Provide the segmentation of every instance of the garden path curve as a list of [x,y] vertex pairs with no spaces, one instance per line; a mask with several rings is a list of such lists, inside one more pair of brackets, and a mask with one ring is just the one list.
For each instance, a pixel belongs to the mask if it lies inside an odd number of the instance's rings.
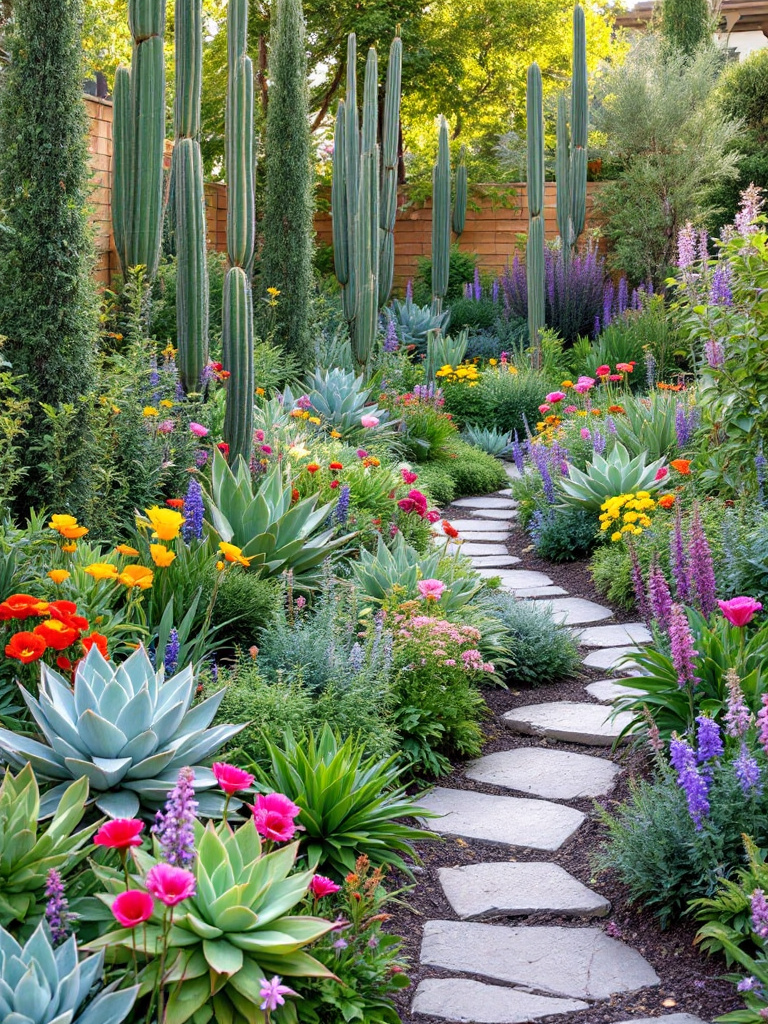
[[[420,1015],[465,1024],[522,1024],[583,1011],[601,1000],[660,984],[655,971],[637,950],[584,920],[606,916],[611,903],[546,857],[572,839],[587,817],[569,802],[608,795],[622,769],[600,754],[615,741],[625,723],[620,716],[609,719],[610,703],[620,689],[610,677],[584,687],[593,701],[540,702],[503,714],[504,725],[514,733],[532,737],[531,744],[482,756],[468,768],[467,777],[505,790],[506,796],[436,786],[422,802],[441,817],[429,821],[432,830],[455,839],[500,844],[541,855],[535,861],[478,863],[439,870],[439,882],[458,920],[429,920],[424,925],[420,962],[450,976],[423,978],[411,1003],[415,1021]],[[458,500],[453,506],[473,518],[453,520],[463,539],[462,549],[484,576],[501,576],[502,588],[520,599],[548,602],[562,623],[573,627],[579,636],[585,665],[615,671],[625,653],[652,639],[643,623],[611,623],[612,609],[569,595],[543,573],[512,567],[522,562],[505,548],[517,506],[507,488],[494,495]],[[526,925],[525,916],[546,911],[574,919],[578,927]],[[684,1013],[657,1018],[667,1024],[704,1024],[699,1019]],[[583,754],[557,748],[557,740],[584,746]],[[543,737],[556,743],[544,747],[533,744]],[[636,1018],[631,1024],[652,1024]]]

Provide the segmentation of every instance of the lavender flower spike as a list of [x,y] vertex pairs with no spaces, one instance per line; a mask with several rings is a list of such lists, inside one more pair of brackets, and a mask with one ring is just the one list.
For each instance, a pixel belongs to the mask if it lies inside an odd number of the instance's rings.
[[728,690],[727,708],[724,717],[725,734],[734,738],[741,738],[747,733],[752,724],[753,717],[746,703],[738,675],[735,669],[730,668],[725,677]]
[[158,811],[152,830],[159,842],[163,859],[173,866],[189,869],[194,862],[196,855],[194,844],[194,826],[198,804],[194,797],[194,772],[192,768],[186,767],[180,770],[176,786],[169,794],[164,811]]
[[682,688],[688,685],[695,687],[700,680],[695,673],[695,659],[698,655],[684,608],[678,604],[672,604],[669,623],[669,632],[672,661],[678,678],[678,685]]
[[680,788],[684,791],[690,816],[697,831],[701,831],[703,827],[703,820],[709,813],[710,807],[708,799],[708,781],[698,770],[696,766],[696,756],[690,746],[684,740],[674,737],[670,743],[670,760],[678,775],[677,781]]
[[683,604],[688,603],[692,595],[692,587],[690,577],[689,561],[683,538],[682,519],[679,503],[676,509],[675,525],[671,541],[671,560],[673,577],[675,584],[677,600]]
[[724,749],[719,727],[713,719],[705,715],[699,715],[696,719],[697,727],[697,761],[701,764],[723,756]]
[[187,492],[184,498],[183,512],[185,520],[182,526],[182,537],[188,544],[193,539],[202,540],[203,532],[203,524],[205,512],[201,485],[193,475],[189,481]]
[[754,792],[757,796],[762,790],[760,766],[755,758],[750,754],[746,743],[742,740],[739,757],[733,761],[734,773],[745,797]]
[[74,915],[70,913],[61,876],[57,870],[50,869],[47,876],[45,895],[47,899],[45,910],[45,918],[50,930],[53,945],[57,946],[64,942],[70,935],[70,926]]
[[650,571],[648,584],[649,600],[652,615],[661,630],[668,631],[673,602],[666,578],[657,561],[654,561]]
[[751,896],[751,906],[752,926],[753,930],[757,936],[763,939],[768,938],[768,905],[763,890],[755,889]]
[[689,550],[689,559],[692,588],[703,616],[707,618],[717,609],[716,584],[712,554],[702,525],[698,505],[695,505],[694,511]]

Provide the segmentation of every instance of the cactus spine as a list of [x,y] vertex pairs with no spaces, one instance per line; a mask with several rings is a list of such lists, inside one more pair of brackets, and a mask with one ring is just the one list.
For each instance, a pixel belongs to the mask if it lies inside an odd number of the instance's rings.
[[394,229],[397,200],[397,169],[400,111],[402,44],[398,36],[392,43],[386,86],[381,148],[378,143],[378,63],[376,50],[371,48],[367,56],[364,86],[362,127],[360,123],[357,100],[357,50],[355,34],[348,36],[346,96],[339,104],[336,121],[333,166],[332,202],[335,273],[341,286],[344,315],[348,323],[353,356],[359,370],[365,372],[375,344],[378,308],[389,298],[394,270]]
[[537,366],[540,362],[540,333],[545,321],[544,212],[543,208],[544,188],[544,140],[541,72],[536,62],[528,68],[526,109],[527,115],[527,191],[529,215],[529,226],[526,255],[529,339],[534,352],[534,361]]
[[176,88],[174,115],[175,125],[175,144],[173,156],[174,193],[177,253],[177,331],[178,361],[182,382],[187,391],[196,391],[199,387],[203,370],[208,358],[208,287],[206,257],[206,226],[202,163],[199,139],[201,116],[202,65],[202,0],[176,0],[175,17]]
[[433,313],[440,315],[442,309],[442,304],[448,290],[450,262],[451,224],[451,179],[450,150],[447,121],[441,116],[439,128],[437,157],[433,169],[432,245],[432,303]]
[[255,232],[254,181],[255,167],[253,117],[254,93],[252,62],[247,55],[248,0],[228,0],[228,50],[229,70],[226,115],[226,136],[225,153],[228,190],[227,244],[230,267],[224,283],[222,343],[224,367],[230,372],[224,423],[224,438],[229,447],[229,457],[232,462],[240,455],[249,463],[252,449],[254,378],[253,353],[253,308],[250,278]]
[[588,123],[588,93],[585,18],[583,8],[576,4],[573,15],[573,56],[570,121],[570,132],[567,120],[567,109],[565,97],[561,94],[558,98],[556,170],[557,185],[557,219],[564,260],[568,261],[572,250],[584,228],[586,211]]
[[132,266],[145,266],[147,279],[152,279],[156,273],[160,254],[163,202],[163,167],[165,136],[165,95],[164,36],[166,8],[166,0],[129,0],[128,10],[129,26],[134,41],[131,70],[120,69],[117,76],[114,108],[115,172],[121,191],[114,189],[113,228],[116,246],[124,275]]

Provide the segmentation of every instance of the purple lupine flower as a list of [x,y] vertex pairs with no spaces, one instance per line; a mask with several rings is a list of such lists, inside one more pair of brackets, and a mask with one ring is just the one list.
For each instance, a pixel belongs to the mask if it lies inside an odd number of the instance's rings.
[[713,560],[709,543],[702,525],[698,503],[694,508],[689,551],[690,578],[693,593],[700,609],[706,619],[717,609],[716,583]]
[[203,535],[204,505],[201,486],[195,477],[191,476],[189,482],[187,492],[184,498],[183,513],[185,520],[182,526],[182,537],[188,544],[193,539],[201,540]]
[[677,674],[679,688],[689,685],[694,688],[700,680],[695,673],[695,659],[698,655],[684,608],[679,604],[672,604],[669,620],[669,633],[672,663]]
[[678,447],[684,450],[698,426],[700,415],[699,409],[684,402],[678,402],[676,408],[675,420],[676,438]]
[[670,762],[675,771],[679,773],[683,771],[685,767],[690,765],[695,767],[696,761],[694,752],[687,741],[675,735],[673,735],[670,741]]
[[761,212],[763,203],[762,190],[751,183],[741,194],[740,208],[734,220],[737,233],[743,236],[747,236],[755,233],[756,229],[755,223]]
[[349,515],[350,499],[350,485],[344,484],[340,489],[336,507],[334,512],[334,516],[337,524],[342,525],[346,523]]
[[696,253],[697,233],[690,221],[678,232],[678,266],[681,270],[685,270],[691,267],[696,261]]
[[768,754],[768,695],[763,694],[761,699],[762,701],[762,706],[757,714],[758,739],[766,753]]
[[724,347],[720,340],[713,338],[709,338],[704,345],[704,350],[708,365],[713,369],[717,369],[723,365],[725,361],[725,352]]
[[406,284],[406,302],[410,303],[413,299],[413,281],[409,278]]
[[706,229],[701,229],[699,233],[698,244],[698,258],[702,264],[706,265],[709,258],[709,241]]
[[617,303],[619,315],[623,315],[626,311],[628,303],[628,283],[626,277],[621,277],[618,288]]
[[716,721],[705,715],[700,715],[695,718],[697,725],[697,760],[699,764],[710,761],[723,755],[724,749],[719,727]]
[[594,454],[601,455],[604,453],[606,445],[606,440],[605,436],[601,434],[599,430],[595,427],[592,437]]
[[710,808],[708,798],[708,780],[697,770],[695,753],[685,740],[673,737],[670,743],[670,762],[677,772],[677,784],[685,793],[689,813],[697,831],[702,829],[702,819],[708,815]]
[[500,284],[498,277],[492,283],[491,297],[494,304],[498,304]]
[[165,675],[170,676],[174,674],[177,668],[180,649],[180,642],[178,632],[174,626],[170,631],[166,645],[164,660]]
[[637,288],[633,288],[631,295],[630,307],[634,311],[639,311],[640,307],[640,293]]
[[49,869],[47,876],[45,894],[47,900],[45,908],[45,918],[50,930],[52,945],[57,946],[64,942],[70,936],[73,916],[69,910],[69,906],[61,876],[57,870]]
[[515,465],[521,475],[525,473],[525,459],[522,445],[519,440],[517,431],[515,431],[513,444],[512,445],[512,454]]
[[738,758],[733,761],[734,774],[745,796],[753,792],[758,794],[762,791],[761,780],[761,771],[758,762],[750,753],[746,743],[742,741]]
[[633,587],[636,603],[640,614],[644,621],[649,621],[651,616],[649,605],[646,595],[641,567],[638,554],[634,544],[629,544],[629,550],[631,565],[631,571]]
[[656,376],[657,364],[655,358],[652,353],[648,352],[645,357],[646,382],[649,389],[655,388],[656,382]]
[[348,661],[351,668],[354,673],[359,673],[362,669],[364,657],[364,652],[362,647],[359,642],[355,642],[349,654]]
[[681,513],[679,503],[676,508],[676,514],[674,528],[671,540],[671,557],[672,573],[675,586],[677,600],[682,604],[689,603],[691,596],[691,586],[689,561],[683,537]]
[[207,384],[208,384],[215,379],[216,375],[213,365],[210,361],[203,368],[200,375],[200,384],[201,390],[205,390]]
[[614,289],[613,283],[609,280],[605,285],[603,295],[603,308],[602,327],[607,328],[610,324],[613,317]]
[[194,826],[198,804],[194,797],[194,770],[190,767],[185,767],[180,770],[177,783],[168,796],[164,811],[158,811],[152,831],[157,838],[161,849],[161,856],[168,864],[187,869],[194,863],[196,854],[194,844]]
[[160,384],[161,379],[159,374],[157,360],[155,356],[150,359],[150,364],[149,383],[151,388],[156,389]]
[[763,890],[757,888],[751,895],[751,910],[752,928],[756,935],[763,939],[768,938],[768,905]]
[[745,701],[744,695],[740,685],[740,681],[735,669],[731,668],[726,674],[726,682],[728,690],[727,708],[724,717],[726,735],[735,738],[744,737],[752,724],[753,717]]
[[395,323],[393,317],[388,317],[386,332],[382,350],[387,353],[393,353],[398,350],[399,344]]
[[539,473],[542,479],[544,494],[548,504],[553,505],[556,499],[555,496],[554,485],[549,471],[547,450],[542,445],[538,445],[529,441],[527,445],[528,453],[534,466]]
[[480,280],[480,275],[479,268],[475,266],[472,295],[475,301],[480,301],[482,294],[482,288]]
[[606,428],[608,433],[612,435],[617,435],[617,429],[616,424],[612,416],[608,415],[605,421]]
[[731,287],[731,281],[730,268],[728,264],[724,262],[720,262],[714,272],[712,278],[708,299],[709,305],[718,305],[728,307],[732,306],[733,298]]
[[203,468],[207,464],[209,457],[209,452],[205,449],[198,449],[195,454],[195,465],[199,468]]
[[651,613],[660,628],[666,632],[668,630],[673,601],[666,578],[657,560],[654,560],[650,570],[648,584],[648,594]]

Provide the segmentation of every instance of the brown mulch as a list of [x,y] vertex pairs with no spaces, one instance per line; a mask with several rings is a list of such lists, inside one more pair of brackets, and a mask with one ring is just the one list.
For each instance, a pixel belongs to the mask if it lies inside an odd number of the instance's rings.
[[[742,1005],[732,984],[721,979],[726,969],[723,960],[699,954],[693,944],[696,928],[690,920],[679,921],[663,932],[652,913],[629,904],[625,887],[611,871],[598,874],[593,858],[605,834],[590,800],[567,801],[589,817],[572,839],[554,854],[483,843],[472,840],[451,839],[418,845],[423,865],[416,869],[417,884],[407,898],[407,905],[396,909],[388,929],[403,937],[413,985],[401,993],[396,1004],[404,1024],[444,1024],[443,1019],[410,1014],[410,1004],[418,982],[424,977],[453,977],[457,974],[418,964],[423,923],[431,919],[457,920],[438,881],[438,868],[490,861],[525,861],[550,860],[611,900],[611,910],[607,918],[586,920],[549,914],[493,919],[484,923],[552,925],[608,928],[609,934],[638,950],[653,967],[661,980],[661,985],[598,1002],[585,1011],[544,1018],[553,1024],[606,1024],[639,1018],[689,1012],[707,1021]],[[547,741],[516,735],[505,729],[497,716],[513,708],[532,703],[567,700],[592,701],[583,686],[606,673],[584,669],[581,677],[540,688],[486,689],[484,693],[492,715],[485,724],[485,753],[538,743],[547,746]],[[515,529],[508,548],[523,559],[517,567],[544,572],[570,594],[606,603],[596,592],[585,561],[555,565],[534,557],[526,534]],[[641,752],[556,743],[557,748],[610,758],[625,768],[609,798],[600,801],[609,808],[628,797],[630,779],[649,770],[646,756]],[[464,766],[458,765],[448,777],[438,780],[440,786],[502,794],[505,790],[466,779]],[[469,517],[468,510],[451,509],[451,518]],[[637,616],[616,611],[617,621],[630,621]],[[473,976],[487,984],[495,984],[491,979]]]

